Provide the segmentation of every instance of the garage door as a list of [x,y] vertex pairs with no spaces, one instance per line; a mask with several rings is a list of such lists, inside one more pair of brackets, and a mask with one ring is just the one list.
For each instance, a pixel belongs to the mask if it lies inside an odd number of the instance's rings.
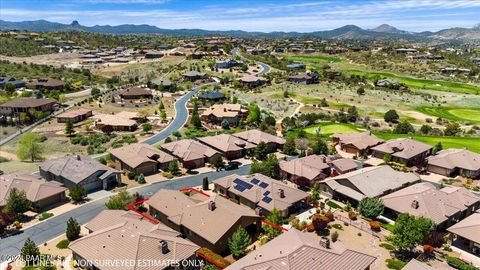
[[101,190],[103,188],[102,183],[101,181],[96,181],[94,182],[93,182],[82,185],[87,192],[91,192]]

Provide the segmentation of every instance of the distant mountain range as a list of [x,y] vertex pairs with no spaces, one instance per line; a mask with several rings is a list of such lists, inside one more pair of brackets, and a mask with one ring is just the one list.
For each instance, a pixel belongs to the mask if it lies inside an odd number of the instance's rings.
[[78,23],[78,21],[74,21],[70,24],[66,24],[51,22],[44,20],[13,22],[0,20],[0,30],[22,30],[38,32],[73,31],[82,31],[109,34],[155,34],[185,36],[198,35],[218,35],[244,37],[264,37],[268,38],[285,37],[312,37],[336,39],[369,39],[392,38],[399,38],[411,40],[428,39],[457,40],[465,41],[480,40],[480,27],[466,28],[453,28],[442,30],[435,32],[425,32],[415,33],[401,30],[387,24],[383,24],[373,29],[363,29],[354,25],[347,25],[336,29],[324,31],[318,31],[306,33],[294,32],[252,32],[237,30],[219,31],[196,29],[163,29],[155,26],[144,24],[139,25],[127,24],[113,26],[107,25],[83,26]]

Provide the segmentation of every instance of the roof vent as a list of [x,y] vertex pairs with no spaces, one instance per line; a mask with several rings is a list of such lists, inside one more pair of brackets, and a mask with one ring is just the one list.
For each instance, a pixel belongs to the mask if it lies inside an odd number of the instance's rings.
[[168,243],[164,240],[160,240],[160,248],[162,252],[162,254],[167,254],[169,252]]
[[76,156],[77,160],[81,160],[81,159],[80,155],[78,155]]
[[280,198],[285,198],[285,196],[284,189],[278,189],[278,194]]
[[330,239],[328,239],[328,238],[324,236],[325,237],[321,237],[320,242],[320,246],[324,247],[322,248],[330,249]]
[[208,208],[210,211],[214,211],[216,207],[216,205],[215,201],[209,201],[208,204]]
[[419,208],[419,202],[417,200],[413,200],[411,206],[412,208],[417,209]]

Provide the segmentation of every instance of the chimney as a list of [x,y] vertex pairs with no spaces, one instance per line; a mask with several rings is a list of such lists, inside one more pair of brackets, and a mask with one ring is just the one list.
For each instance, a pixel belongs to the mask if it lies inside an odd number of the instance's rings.
[[412,208],[417,209],[419,208],[419,202],[417,200],[413,200],[411,206]]
[[321,237],[320,242],[320,246],[324,247],[322,248],[330,249],[330,239],[328,239],[328,238],[324,236],[325,237]]
[[169,251],[168,247],[168,243],[164,240],[160,240],[160,248],[162,252],[162,254],[167,254]]
[[258,216],[264,216],[264,212],[262,208],[260,207],[256,207],[255,212]]
[[278,189],[278,194],[280,198],[285,198],[285,196],[284,189]]
[[327,157],[325,156],[323,156],[323,163],[327,163]]
[[80,155],[77,155],[76,159],[77,157],[77,161],[78,159],[80,162],[81,158]]
[[215,201],[209,201],[208,204],[208,208],[210,211],[214,211],[216,207],[216,205]]

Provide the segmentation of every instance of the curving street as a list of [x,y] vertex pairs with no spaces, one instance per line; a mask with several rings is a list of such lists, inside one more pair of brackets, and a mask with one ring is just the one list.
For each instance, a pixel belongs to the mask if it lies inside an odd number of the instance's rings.
[[[267,73],[270,72],[271,68],[270,66],[262,62],[256,61],[254,62],[262,67],[262,68],[263,69],[253,75],[262,75]],[[231,53],[233,57],[239,56],[242,59],[247,59],[247,60],[249,59],[245,57],[240,54],[238,48],[233,48],[235,49],[232,49]]]

